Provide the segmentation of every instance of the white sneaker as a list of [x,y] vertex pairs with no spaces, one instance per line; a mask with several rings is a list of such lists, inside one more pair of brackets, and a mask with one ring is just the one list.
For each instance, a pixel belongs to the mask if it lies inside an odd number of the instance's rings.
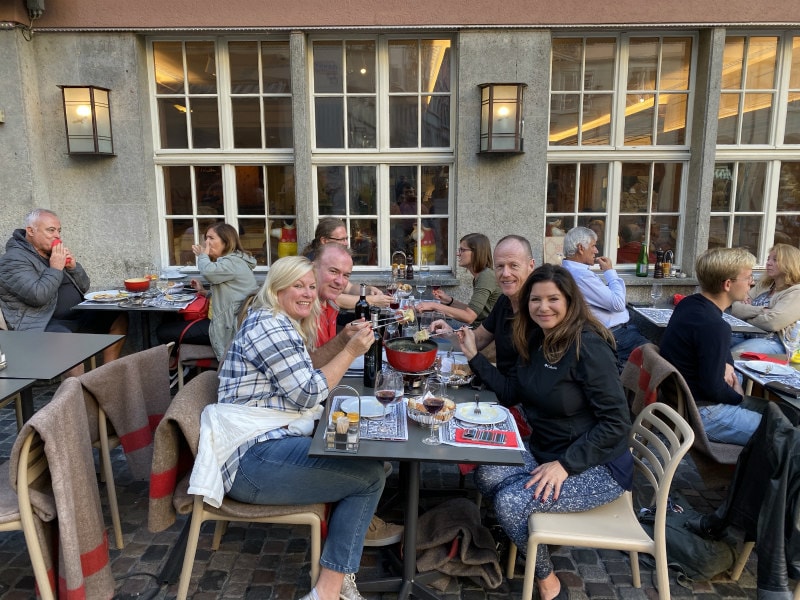
[[345,574],[340,594],[340,600],[366,600],[359,592],[356,586],[355,579],[355,574]]
[[373,547],[389,545],[400,541],[403,535],[404,528],[400,525],[385,522],[376,515],[373,515],[364,542],[364,547]]
[[301,597],[300,600],[320,600],[319,597],[316,592],[315,588],[311,588],[313,589],[307,594]]

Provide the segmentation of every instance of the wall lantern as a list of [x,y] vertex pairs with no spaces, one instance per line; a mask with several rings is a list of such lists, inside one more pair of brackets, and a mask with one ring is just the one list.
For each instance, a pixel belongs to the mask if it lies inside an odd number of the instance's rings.
[[65,122],[69,154],[114,155],[110,113],[109,89],[92,86],[69,86],[60,86],[63,95]]
[[480,153],[523,153],[523,92],[527,85],[522,83],[485,83],[479,85],[481,92]]

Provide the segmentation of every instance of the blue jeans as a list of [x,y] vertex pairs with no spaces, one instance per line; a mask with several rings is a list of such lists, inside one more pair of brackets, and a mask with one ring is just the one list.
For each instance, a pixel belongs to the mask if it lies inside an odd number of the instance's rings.
[[621,372],[631,353],[634,349],[649,342],[640,332],[638,328],[631,320],[627,323],[614,329],[612,332],[616,341],[617,365],[620,372]]
[[738,333],[733,333],[731,339],[731,352],[751,352],[782,355],[786,352],[782,343],[775,334],[763,337],[750,337],[746,334]]
[[[608,503],[621,496],[624,490],[614,479],[609,468],[604,465],[592,467],[579,474],[568,476],[562,485],[558,501],[554,502],[551,496],[543,502],[533,496],[533,488],[524,489],[538,463],[531,453],[526,451],[522,454],[526,463],[522,466],[479,466],[475,473],[475,485],[484,497],[492,498],[497,519],[504,530],[522,553],[527,553],[528,529],[528,516],[535,512],[546,512],[561,513],[582,512]],[[540,580],[546,577],[554,570],[547,545],[543,544],[537,547],[535,574]]]
[[288,437],[264,442],[253,445],[241,459],[233,485],[228,495],[237,501],[253,504],[275,505],[288,504],[337,503],[328,520],[328,535],[324,543],[320,565],[332,571],[349,574],[357,572],[360,564],[364,539],[386,482],[383,464],[377,461],[346,458],[310,457],[308,452],[311,441],[310,437]]
[[698,407],[698,411],[708,439],[715,442],[735,444],[744,446],[758,427],[764,407],[764,400],[745,396],[740,405],[718,404]]

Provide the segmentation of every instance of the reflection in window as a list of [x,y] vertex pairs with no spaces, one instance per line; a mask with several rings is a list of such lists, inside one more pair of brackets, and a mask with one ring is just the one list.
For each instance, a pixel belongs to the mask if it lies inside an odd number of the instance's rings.
[[765,183],[768,164],[763,162],[716,162],[712,192],[709,240],[709,247],[744,247],[758,257],[765,221]]

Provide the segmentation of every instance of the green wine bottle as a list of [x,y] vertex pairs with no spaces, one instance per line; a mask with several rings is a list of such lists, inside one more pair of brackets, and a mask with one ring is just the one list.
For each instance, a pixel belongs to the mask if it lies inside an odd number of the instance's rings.
[[648,251],[647,244],[642,243],[639,256],[637,260],[636,267],[636,277],[648,277]]

